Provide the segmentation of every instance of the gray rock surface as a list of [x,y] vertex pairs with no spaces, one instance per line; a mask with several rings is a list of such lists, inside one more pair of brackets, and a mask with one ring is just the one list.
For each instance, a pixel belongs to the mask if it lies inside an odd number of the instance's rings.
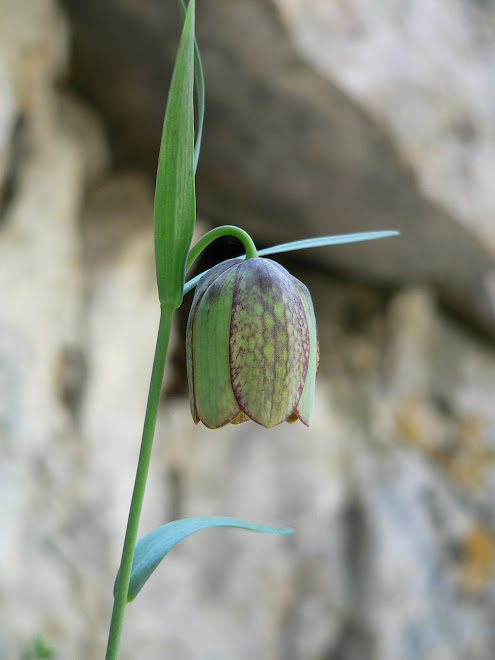
[[[91,493],[85,480],[86,456],[65,401],[75,393],[74,368],[80,345],[79,314],[83,283],[80,264],[79,213],[87,183],[101,172],[106,156],[106,145],[100,143],[102,132],[92,114],[54,92],[54,83],[66,63],[68,31],[56,4],[47,0],[33,5],[29,2],[3,2],[0,6],[0,67],[8,93],[0,97],[0,115],[6,118],[0,151],[4,160],[0,228],[0,656],[9,660],[20,657],[22,651],[39,632],[55,640],[62,657],[71,657],[74,647],[92,657],[92,639],[87,635],[88,625],[82,613],[86,603],[90,617],[96,617],[95,608],[81,598],[81,585],[97,579],[96,565],[90,560],[91,536],[82,535],[83,521],[90,519]],[[87,529],[93,530],[94,519]]]
[[[428,0],[412,5],[391,1],[377,10],[374,3],[328,4],[323,0],[307,3],[302,0],[232,2],[224,0],[206,0],[198,5],[198,34],[206,74],[208,100],[203,152],[198,176],[199,208],[214,224],[238,223],[267,243],[304,236],[387,228],[401,229],[401,240],[313,253],[322,264],[336,266],[363,277],[405,282],[429,281],[439,288],[445,300],[493,338],[495,331],[495,309],[493,303],[492,171],[495,161],[493,142],[493,48],[489,39],[495,24],[490,6],[457,1],[448,16]],[[115,148],[121,161],[142,164],[154,173],[166,88],[164,61],[171,67],[178,30],[178,14],[173,3],[72,0],[67,5],[74,29],[73,80],[110,121]]]
[[377,8],[375,3],[351,0],[345,3],[329,3],[324,0],[275,0],[295,44],[316,69],[340,86],[363,105],[384,125],[407,162],[413,167],[423,194],[451,211],[453,216],[490,245],[492,253],[495,245],[492,220],[495,210],[492,181],[495,175],[495,158],[493,110],[493,97],[495,86],[495,4],[453,0],[448,11],[433,0],[420,0],[410,4],[386,0]]
[[[286,263],[310,287],[315,303],[321,347],[321,364],[311,428],[285,424],[268,431],[250,423],[213,432],[193,424],[177,370],[184,345],[176,327],[165,385],[176,393],[162,403],[141,533],[178,516],[229,515],[296,528],[291,537],[273,537],[232,530],[206,530],[177,546],[127,611],[121,659],[232,660],[491,660],[495,654],[495,408],[495,357],[493,346],[462,326],[439,306],[435,287],[416,282],[385,291],[371,283],[349,283],[318,268]],[[67,65],[69,28],[55,2],[3,1],[0,8],[0,658],[18,660],[38,633],[65,658],[84,660],[103,657],[111,605],[111,591],[122,542],[146,398],[158,313],[152,247],[152,187],[144,174],[109,171],[107,137],[96,114],[60,90],[58,82]],[[371,134],[386,177],[404,181],[386,130],[359,109],[356,102],[325,81],[329,68],[317,79],[337,105],[329,116],[360,137],[346,157],[343,142],[338,162],[357,163],[361,147],[368,155]],[[210,29],[209,7],[221,7],[242,24],[256,11],[268,12],[258,31],[246,92],[256,87],[264,61],[263,47],[274,25],[288,38],[270,4],[209,2],[200,7],[199,22]],[[483,237],[486,255],[491,243],[478,227],[439,211],[461,264],[455,286],[464,279],[468,291],[474,261],[485,268],[477,240]],[[145,42],[140,20],[161,26],[163,4],[86,2],[84,11],[135,17],[134,33],[123,18],[114,25],[132,53],[133,34]],[[201,192],[216,209],[236,197],[238,179],[207,182],[217,163],[205,147]],[[144,121],[125,142],[122,136],[134,111],[121,103],[121,118],[108,129],[124,155],[142,130],[143,165],[156,145]],[[432,204],[410,174],[407,186],[393,195],[414,195],[420,210]],[[211,81],[210,131],[220,130],[222,108],[212,92],[222,86]],[[274,96],[261,96],[260,108],[296,93],[289,75]],[[222,156],[231,172],[254,169],[252,160],[235,163],[238,144]],[[222,58],[216,38],[204,44],[211,62],[235,65],[235,57]],[[315,104],[305,99],[300,81],[299,107],[312,130]],[[276,152],[284,135],[272,112],[273,131],[265,146]],[[278,198],[251,222],[280,217]],[[130,93],[139,108],[148,93],[148,77]],[[105,21],[96,21],[94,39],[95,62],[103,40]],[[373,266],[377,253],[362,267],[383,278],[390,265]],[[240,189],[237,208],[261,201]],[[107,78],[109,96],[116,94],[123,79]],[[164,108],[150,104],[150,126]],[[471,236],[465,252],[455,243],[460,236]],[[233,142],[236,122],[223,115]],[[161,66],[150,56],[148,72],[161,72]],[[106,38],[108,62],[117,42]],[[319,181],[317,168],[309,171],[306,182]],[[307,71],[298,57],[291,71]],[[336,262],[344,248],[330,252]],[[125,66],[121,78],[134,70]]]

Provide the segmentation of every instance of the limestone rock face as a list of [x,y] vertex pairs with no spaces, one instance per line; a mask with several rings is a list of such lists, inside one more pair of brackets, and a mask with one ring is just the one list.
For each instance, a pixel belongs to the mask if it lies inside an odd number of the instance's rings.
[[80,536],[79,524],[88,510],[82,503],[84,453],[76,434],[67,402],[76,393],[79,349],[78,326],[82,283],[79,256],[78,222],[85,186],[100,170],[106,158],[98,123],[91,114],[53,92],[55,83],[67,60],[67,28],[58,7],[52,2],[2,2],[0,26],[0,67],[3,91],[0,97],[0,115],[3,121],[0,140],[1,211],[0,216],[0,607],[0,657],[17,658],[39,632],[56,639],[64,656],[75,643],[88,650],[78,588],[78,577],[89,542]]
[[[403,232],[400,240],[313,253],[316,260],[368,277],[398,281],[433,281],[447,301],[493,337],[495,333],[495,313],[493,305],[493,171],[495,167],[493,124],[494,18],[492,5],[456,0],[449,14],[429,0],[408,4],[390,0],[378,8],[374,2],[329,3],[324,0],[252,0],[246,4],[226,0],[206,0],[198,5],[197,29],[207,80],[207,118],[198,179],[199,207],[215,224],[234,222],[246,227],[266,243],[312,235],[395,227]],[[123,162],[141,163],[154,172],[166,90],[164,62],[172,63],[180,23],[173,3],[72,0],[67,5],[74,29],[73,79],[112,123],[115,149]]]
[[[178,371],[184,349],[180,322],[174,330],[165,386],[169,394],[162,403],[140,533],[184,516],[225,515],[295,527],[292,537],[272,537],[235,530],[205,530],[176,547],[127,611],[121,659],[314,660],[489,660],[495,656],[493,613],[495,606],[495,356],[492,345],[446,313],[436,294],[475,293],[463,306],[471,321],[490,311],[475,282],[490,282],[493,247],[480,209],[469,220],[461,203],[451,208],[438,192],[441,181],[424,174],[437,166],[423,160],[398,118],[390,117],[364,82],[366,58],[356,58],[375,29],[392,29],[404,8],[383,3],[378,24],[369,17],[351,58],[352,43],[337,29],[344,17],[333,4],[307,3],[315,18],[301,14],[299,3],[226,2],[204,0],[198,7],[198,24],[208,73],[207,133],[200,180],[201,203],[212,219],[244,222],[269,241],[312,233],[384,227],[397,217],[406,229],[403,242],[321,252],[311,267],[283,261],[312,291],[319,328],[321,363],[311,427],[285,424],[268,431],[250,423],[214,431],[193,424]],[[164,103],[163,60],[173,56],[179,22],[170,3],[70,1],[68,18],[52,0],[11,0],[0,5],[0,659],[26,658],[38,634],[64,658],[87,660],[103,657],[110,615],[113,582],[120,555],[139,444],[159,312],[153,260],[152,187],[146,173],[154,167]],[[68,70],[71,29],[75,46],[72,77],[106,116],[108,136],[99,115],[59,82]],[[329,275],[323,266],[333,263],[397,283],[392,290]],[[323,60],[307,44],[323,25],[338,31]],[[455,33],[461,3],[445,23],[462,47],[474,18]],[[348,25],[365,25],[367,3],[349,3]],[[139,172],[114,171],[109,165],[109,140],[119,161],[142,165]],[[479,2],[472,10],[490,30],[490,10]],[[468,97],[465,108],[481,107],[482,100]],[[483,77],[473,63],[478,94]],[[472,174],[480,191],[481,179],[476,167]]]
[[[432,218],[421,240],[424,244],[414,246],[415,254],[425,256],[430,248],[450,261],[454,269],[467,274],[470,262],[468,241],[461,238],[457,250],[450,241],[460,224],[489,250],[492,263],[495,246],[493,181],[495,177],[495,131],[493,119],[493,91],[495,87],[495,6],[491,3],[477,3],[455,0],[446,12],[443,7],[430,0],[408,3],[387,0],[378,7],[372,2],[329,3],[324,0],[275,0],[292,42],[308,62],[328,80],[337,85],[379,122],[391,139],[400,157],[413,171],[421,196],[450,216],[450,223],[442,228]],[[443,291],[456,307],[464,307],[461,297],[474,297],[472,316],[479,316],[482,324],[493,324],[493,264],[484,263],[469,293],[466,279],[457,290],[449,284]],[[417,233],[417,218],[410,213],[407,224],[402,225],[406,241]]]
[[275,0],[295,44],[313,66],[327,78],[334,81],[371,112],[387,129],[404,158],[413,167],[423,194],[449,210],[455,218],[488,244],[493,252],[495,248],[495,236],[491,219],[495,212],[491,183],[495,175],[495,158],[493,114],[493,90],[495,86],[495,44],[495,6],[491,3],[476,3],[454,0],[448,12],[432,0],[422,0],[410,4],[387,0],[377,8],[375,3],[351,0],[345,3],[329,3],[324,0]]

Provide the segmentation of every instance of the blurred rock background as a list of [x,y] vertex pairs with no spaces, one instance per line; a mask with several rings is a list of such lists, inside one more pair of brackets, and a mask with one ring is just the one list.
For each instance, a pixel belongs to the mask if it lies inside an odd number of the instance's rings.
[[[243,225],[261,245],[313,235],[388,228],[401,229],[401,238],[301,253],[280,260],[310,286],[316,306],[322,356],[312,427],[282,425],[269,432],[249,424],[213,432],[191,423],[183,373],[183,314],[177,318],[141,532],[175,517],[222,514],[296,527],[292,538],[272,538],[231,530],[203,531],[176,548],[127,613],[122,659],[231,660],[491,660],[495,655],[495,225],[495,3],[452,0],[448,8],[431,0],[335,0],[199,0],[196,24],[207,84],[206,125],[198,178],[198,209],[204,228],[225,222]],[[0,0],[0,658],[23,659],[38,634],[56,649],[59,658],[86,660],[103,656],[111,605],[111,588],[120,553],[144,411],[158,316],[152,246],[153,179],[167,90],[181,23],[173,0]],[[209,259],[231,256],[236,247],[225,241]]]

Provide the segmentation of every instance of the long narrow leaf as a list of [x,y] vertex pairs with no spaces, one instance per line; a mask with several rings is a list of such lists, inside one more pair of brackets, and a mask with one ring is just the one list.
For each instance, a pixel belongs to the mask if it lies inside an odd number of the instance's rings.
[[263,249],[258,252],[259,256],[266,256],[272,254],[276,254],[303,249],[358,242],[373,240],[395,236],[399,235],[399,232],[395,230],[382,230],[384,231],[360,232],[356,233],[322,237],[310,238],[278,245]]
[[[393,230],[381,230],[383,231],[363,232],[321,237],[301,240],[278,245],[258,251],[258,256],[264,256],[310,248],[327,246],[379,239],[388,237],[397,236],[400,232]],[[204,271],[184,284],[184,295],[195,287],[199,281],[208,271]]]
[[[203,129],[205,101],[205,88],[202,64],[197,40],[195,38],[194,51],[194,65],[196,89],[197,101],[198,109],[197,114],[196,139],[194,153],[194,172],[196,172],[200,153]],[[185,19],[186,13],[186,8],[183,0],[178,0],[179,4],[179,8],[183,19]]]
[[182,301],[186,259],[193,232],[195,219],[194,152],[194,112],[193,97],[194,75],[194,31],[195,1],[190,0],[186,15],[167,102],[158,163],[155,196],[155,253],[158,287],[161,306],[172,308],[179,307]]
[[210,516],[206,517],[188,518],[170,522],[152,531],[146,535],[136,544],[128,595],[128,602],[133,601],[153,572],[168,553],[175,545],[188,536],[200,530],[215,527],[227,527],[240,528],[259,532],[275,534],[288,534],[293,532],[292,528],[267,526],[224,516]]

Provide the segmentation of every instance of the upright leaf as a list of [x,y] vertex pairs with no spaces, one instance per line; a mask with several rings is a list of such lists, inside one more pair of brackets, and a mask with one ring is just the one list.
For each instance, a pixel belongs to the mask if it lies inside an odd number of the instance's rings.
[[157,172],[155,196],[155,256],[159,297],[162,307],[177,308],[182,302],[186,259],[193,232],[195,219],[194,150],[194,112],[193,97],[194,75],[194,48],[195,38],[194,31],[195,1],[190,0],[186,15],[170,88],[164,121]]
[[[194,154],[194,172],[196,172],[200,153],[204,120],[205,98],[205,86],[201,58],[197,42],[195,39],[194,54],[194,61],[196,88],[197,108],[196,140]],[[179,4],[179,8],[183,19],[185,19],[186,13],[186,7],[183,0],[178,0]]]

